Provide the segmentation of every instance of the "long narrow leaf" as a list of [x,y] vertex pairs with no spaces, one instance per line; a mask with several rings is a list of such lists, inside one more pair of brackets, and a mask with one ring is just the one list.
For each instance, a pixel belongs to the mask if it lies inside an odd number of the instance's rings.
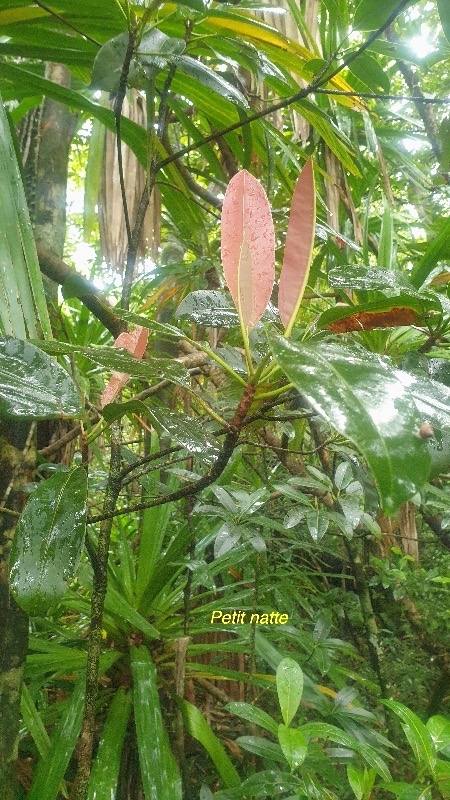
[[115,800],[121,761],[121,755],[132,704],[132,695],[121,688],[115,694],[103,730],[102,735],[90,778],[88,800]]
[[142,779],[146,800],[181,800],[181,782],[174,756],[171,750],[163,723],[156,681],[156,671],[149,654],[145,647],[131,649],[131,661],[133,681],[134,712]]
[[84,703],[84,689],[85,681],[83,676],[75,686],[68,704],[53,735],[48,759],[40,759],[31,788],[27,796],[27,800],[57,800],[59,789],[77,741],[80,732]]
[[45,338],[53,338],[48,314],[42,280],[33,237],[21,176],[7,117],[0,96],[0,177],[2,189],[0,196],[0,282],[2,286],[0,297],[0,317],[5,333],[23,338],[30,337],[37,337],[39,328]]
[[309,159],[302,171],[296,185],[292,199],[290,216],[287,233],[284,257],[279,286],[279,310],[281,319],[286,329],[286,335],[289,335],[298,313],[308,278],[314,241],[316,208],[315,197],[314,172],[311,159]]
[[210,756],[227,788],[239,787],[241,782],[237,772],[219,740],[198,708],[185,700],[179,702],[182,712],[184,721],[188,731],[195,739],[201,743]]

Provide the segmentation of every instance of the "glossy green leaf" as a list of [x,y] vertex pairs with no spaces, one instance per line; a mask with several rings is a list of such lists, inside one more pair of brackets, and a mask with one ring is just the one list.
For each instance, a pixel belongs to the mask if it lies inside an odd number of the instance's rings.
[[[219,290],[197,290],[186,296],[179,306],[176,313],[176,317],[185,317],[199,324],[211,327],[233,327],[239,325],[239,317],[230,295],[226,292]],[[264,321],[279,322],[278,313],[273,305],[269,303],[262,317]]]
[[186,296],[178,307],[176,314],[177,317],[185,317],[199,324],[206,325],[210,327],[232,327],[239,324],[238,314],[229,294],[219,290],[197,290]]
[[62,597],[67,589],[67,584],[74,576],[80,559],[84,541],[87,505],[87,475],[83,467],[76,467],[70,471],[58,473],[40,484],[31,496],[19,520],[10,555],[10,577],[11,589],[19,605],[31,614],[42,614]]
[[276,682],[278,698],[283,719],[286,726],[288,726],[294,717],[298,709],[301,700],[303,689],[303,674],[299,665],[292,658],[286,658],[281,661],[277,668],[276,675]]
[[373,57],[367,53],[363,53],[349,65],[349,69],[352,74],[366,85],[368,89],[375,93],[384,92],[389,93],[390,89],[390,81],[388,75]]
[[337,288],[353,288],[357,290],[396,290],[400,293],[410,292],[416,296],[417,292],[410,284],[402,272],[395,270],[388,270],[380,268],[357,264],[349,264],[344,266],[333,267],[328,274],[328,281],[331,286]]
[[306,737],[313,739],[322,739],[339,744],[346,748],[352,749],[358,744],[350,735],[337,727],[328,723],[315,722],[302,725],[300,729]]
[[430,460],[426,447],[417,434],[423,419],[415,407],[407,384],[409,379],[398,376],[389,360],[355,347],[345,347],[334,343],[317,342],[306,345],[294,344],[273,336],[272,348],[278,362],[288,377],[318,413],[340,432],[352,441],[365,457],[375,479],[383,508],[392,514],[400,504],[412,496],[428,479]]
[[142,632],[149,640],[161,638],[158,630],[129,603],[113,586],[109,585],[105,601],[105,609],[114,617],[119,618],[121,626],[128,623],[132,629]]
[[256,736],[241,736],[236,739],[236,743],[245,750],[266,759],[268,762],[273,761],[285,763],[285,758],[279,745],[272,742],[264,738]]
[[112,800],[116,797],[117,787],[122,757],[122,749],[132,706],[132,694],[119,687],[114,695],[102,733],[89,781],[88,800]]
[[84,697],[85,679],[83,675],[74,687],[71,697],[52,736],[48,757],[40,760],[35,772],[32,785],[27,795],[27,800],[57,800],[61,784],[73,753],[81,728],[84,705]]
[[131,648],[131,665],[133,680],[134,713],[139,757],[145,800],[182,800],[181,782],[175,759],[171,750],[166,731],[163,723],[157,685],[157,677],[155,668],[148,651],[145,647]]
[[[361,0],[356,10],[353,22],[353,27],[358,30],[367,31],[375,30],[382,26],[395,11],[401,7],[400,0],[380,0],[375,3],[371,0]],[[416,0],[411,0],[411,3]]]
[[219,449],[215,440],[212,436],[208,434],[201,422],[186,415],[179,412],[175,412],[163,407],[152,407],[148,414],[153,420],[156,429],[165,432],[178,443],[189,450],[190,454],[199,457],[200,461],[207,463],[214,461],[219,453]]
[[313,511],[308,511],[306,514],[306,523],[311,537],[315,542],[319,542],[327,532],[329,524],[329,518],[318,510],[314,509]]
[[[93,67],[91,85],[95,88],[110,92],[116,92],[119,87],[121,74],[126,55],[129,38],[129,32],[125,31],[104,44],[100,49],[95,59]],[[128,81],[130,84],[136,79],[136,67],[132,59],[130,66],[128,77]]]
[[308,740],[304,733],[300,730],[295,728],[290,728],[285,725],[280,724],[278,728],[278,740],[283,753],[292,771],[298,769],[306,758],[308,747]]
[[143,35],[136,54],[140,62],[145,66],[147,74],[152,74],[166,67],[168,63],[168,57],[174,54],[179,54],[183,52],[186,46],[184,39],[169,37],[160,30],[156,28],[149,28],[151,29]]
[[436,756],[431,733],[417,715],[404,705],[396,701],[388,700],[382,702],[393,712],[399,717],[403,729],[406,737],[412,749],[418,765],[427,767],[432,773],[434,769],[436,761]]
[[123,348],[93,345],[84,347],[64,342],[51,341],[53,342],[36,342],[40,350],[54,355],[71,354],[83,356],[91,360],[105,369],[128,374],[132,377],[138,377],[148,379],[157,376],[190,387],[190,378],[189,373],[185,367],[174,359],[154,358],[150,360],[140,360],[134,357]]
[[363,800],[364,794],[364,771],[351,765],[348,765],[347,770],[347,777],[352,790],[357,800]]
[[210,726],[198,708],[185,700],[180,699],[179,704],[187,731],[203,746],[212,760],[224,783],[229,788],[238,787],[242,783],[239,776],[221,743],[212,730]]
[[275,721],[266,711],[244,702],[231,702],[226,705],[224,710],[228,711],[251,723],[259,726],[268,731],[274,735],[277,735],[278,727]]
[[6,337],[0,340],[0,417],[12,419],[19,417],[27,419],[45,419],[63,416],[80,416],[82,408],[76,387],[70,376],[61,366],[35,346],[23,340]]
[[450,746],[450,720],[440,715],[431,716],[427,721],[426,726],[432,738],[436,750],[439,751]]

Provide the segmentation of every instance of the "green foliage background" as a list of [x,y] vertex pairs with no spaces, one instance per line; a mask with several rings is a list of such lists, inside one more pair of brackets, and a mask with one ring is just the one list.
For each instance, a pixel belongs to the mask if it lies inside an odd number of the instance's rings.
[[[2,179],[0,234],[0,359],[1,563],[2,643],[0,698],[7,712],[0,723],[0,770],[6,800],[107,800],[274,798],[412,800],[450,797],[450,741],[448,632],[450,411],[449,334],[449,11],[444,1],[290,0],[274,10],[257,2],[131,3],[125,0],[0,1],[0,168]],[[277,277],[281,266],[291,197],[299,173],[310,156],[315,166],[317,197],[316,235],[308,286],[291,338],[282,335],[276,297],[247,339],[226,288],[220,262],[220,210],[228,181],[245,167],[267,190],[275,224]],[[67,222],[52,215],[51,190],[60,180],[52,155],[40,156],[46,114],[65,113],[73,128],[68,162]],[[212,612],[288,613],[286,625],[211,624]],[[137,324],[149,330],[149,346],[143,360],[112,345],[119,335]],[[123,227],[123,264],[111,265],[102,214]],[[140,251],[142,224],[152,191],[157,193],[152,258]],[[112,371],[131,376],[121,394],[102,410],[99,400]],[[105,130],[134,153],[143,177],[122,148],[123,164],[109,158]],[[56,253],[44,231],[49,218],[65,240],[64,253]],[[141,188],[137,204],[122,201],[133,182]],[[127,102],[140,105],[139,121],[126,117]],[[50,64],[64,67],[64,80],[56,81]],[[101,183],[115,170],[106,200]],[[50,154],[62,144],[53,132]]]

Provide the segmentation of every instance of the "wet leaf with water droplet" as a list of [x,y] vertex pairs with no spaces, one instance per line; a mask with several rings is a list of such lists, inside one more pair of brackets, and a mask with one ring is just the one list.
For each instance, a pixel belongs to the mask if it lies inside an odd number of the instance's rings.
[[0,418],[46,419],[63,416],[80,416],[82,409],[77,389],[70,375],[55,361],[31,343],[20,339],[6,337],[0,340]]
[[272,337],[272,348],[278,362],[287,376],[318,413],[355,444],[365,457],[375,479],[383,509],[391,514],[425,484],[429,477],[430,457],[426,443],[416,434],[425,416],[417,409],[413,391],[413,377],[395,370],[393,364],[387,359],[359,348],[321,341],[303,345],[294,344],[279,337]]
[[259,321],[270,300],[274,281],[275,243],[275,236],[270,208],[266,194],[260,183],[245,169],[235,175],[228,185],[222,207],[221,242],[222,262],[226,281],[236,307],[240,313],[244,327],[251,328]]
[[67,584],[75,575],[81,555],[84,539],[86,522],[87,476],[83,467],[77,467],[67,472],[58,473],[40,484],[31,496],[19,520],[10,555],[10,576],[11,590],[18,604],[30,614],[43,614],[61,598],[67,589]]
[[286,726],[290,724],[298,709],[301,699],[303,691],[303,674],[301,669],[297,662],[290,658],[285,658],[279,663],[276,674],[276,682],[278,698],[283,719]]

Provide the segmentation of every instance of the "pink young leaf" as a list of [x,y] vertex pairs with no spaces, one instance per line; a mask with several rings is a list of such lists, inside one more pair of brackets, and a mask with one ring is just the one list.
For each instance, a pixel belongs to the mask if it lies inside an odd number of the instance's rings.
[[301,303],[308,278],[314,242],[316,210],[314,176],[312,160],[308,159],[298,179],[293,195],[286,239],[284,258],[280,278],[278,299],[280,316],[288,335],[294,323]]
[[221,250],[225,279],[244,326],[249,329],[258,322],[267,306],[271,296],[275,274],[274,268],[275,258],[275,237],[270,208],[266,194],[260,183],[247,170],[242,170],[233,177],[228,185],[223,203],[221,229]]
[[[114,347],[123,348],[127,350],[137,359],[141,359],[144,355],[148,339],[148,329],[138,326],[131,332],[122,332],[117,338],[114,343]],[[113,371],[110,379],[102,395],[100,403],[101,408],[112,402],[119,392],[131,377],[127,374]]]

